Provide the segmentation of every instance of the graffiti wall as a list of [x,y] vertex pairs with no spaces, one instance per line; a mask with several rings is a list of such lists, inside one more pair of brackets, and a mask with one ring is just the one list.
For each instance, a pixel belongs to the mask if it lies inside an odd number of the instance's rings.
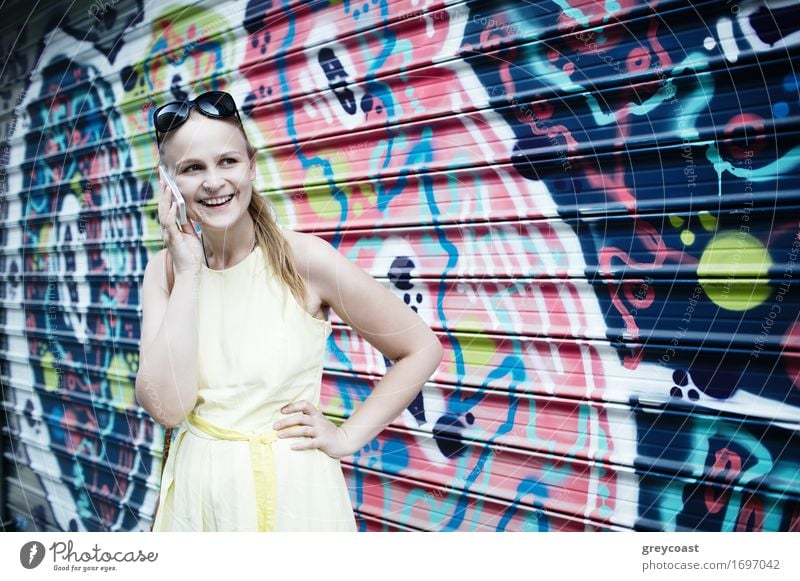
[[[0,288],[3,484],[6,515],[17,530],[147,531],[158,491],[163,432],[135,402],[142,276],[148,260],[162,246],[153,191],[157,184],[150,114],[160,103],[210,90],[227,90],[241,103],[247,132],[259,148],[257,185],[287,227],[320,235],[396,294],[436,331],[446,352],[442,364],[409,408],[383,433],[343,463],[360,530],[454,531],[800,531],[800,144],[800,59],[800,10],[794,1],[565,0],[468,2],[416,0],[164,2],[86,1],[4,5],[0,83]],[[350,415],[391,363],[333,314],[323,384],[323,410],[334,419]]]

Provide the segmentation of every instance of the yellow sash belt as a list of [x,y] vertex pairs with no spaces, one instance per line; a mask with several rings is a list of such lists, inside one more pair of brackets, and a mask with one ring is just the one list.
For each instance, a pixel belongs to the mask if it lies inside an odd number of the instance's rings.
[[191,412],[187,418],[190,424],[214,438],[225,440],[249,442],[251,459],[253,470],[258,520],[258,531],[273,531],[275,523],[275,478],[274,456],[271,444],[278,439],[276,430],[270,430],[266,432],[247,434],[217,426]]

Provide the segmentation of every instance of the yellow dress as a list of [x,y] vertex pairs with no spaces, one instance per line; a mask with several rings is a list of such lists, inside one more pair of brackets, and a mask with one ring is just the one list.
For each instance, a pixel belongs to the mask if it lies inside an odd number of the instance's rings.
[[245,260],[223,271],[202,267],[199,290],[199,394],[193,413],[176,429],[163,473],[160,497],[152,531],[356,531],[353,509],[340,462],[318,449],[293,451],[290,446],[306,438],[295,437],[276,438],[271,426],[279,419],[288,417],[279,410],[288,403],[306,400],[319,408],[321,381],[326,341],[332,325],[307,313],[281,281],[266,267],[261,248],[257,246]]

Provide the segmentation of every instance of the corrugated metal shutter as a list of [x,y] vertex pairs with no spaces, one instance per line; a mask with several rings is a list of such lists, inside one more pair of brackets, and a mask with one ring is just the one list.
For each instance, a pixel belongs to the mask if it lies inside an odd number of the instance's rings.
[[[800,333],[796,276],[800,242],[797,60],[800,14],[796,2],[554,0],[539,2],[278,2],[257,1],[146,6],[140,2],[51,3],[31,14],[22,2],[4,6],[1,40],[6,59],[0,83],[3,140],[2,285],[3,484],[8,517],[22,530],[146,530],[157,491],[162,431],[134,404],[133,385],[138,357],[140,277],[148,259],[160,245],[152,199],[154,153],[148,118],[153,105],[210,87],[232,91],[247,113],[248,133],[260,147],[259,183],[286,224],[323,236],[395,292],[436,330],[446,351],[443,364],[405,414],[344,464],[361,530],[800,530]],[[390,363],[335,316],[323,386],[325,412],[344,418],[365,398]]]

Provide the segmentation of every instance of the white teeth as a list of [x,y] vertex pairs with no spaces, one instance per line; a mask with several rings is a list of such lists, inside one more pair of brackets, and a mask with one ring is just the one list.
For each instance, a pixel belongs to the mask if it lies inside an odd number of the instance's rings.
[[222,199],[221,200],[212,202],[208,200],[204,200],[200,202],[202,204],[210,207],[223,205],[229,201],[233,198],[233,195],[231,195],[226,198]]

